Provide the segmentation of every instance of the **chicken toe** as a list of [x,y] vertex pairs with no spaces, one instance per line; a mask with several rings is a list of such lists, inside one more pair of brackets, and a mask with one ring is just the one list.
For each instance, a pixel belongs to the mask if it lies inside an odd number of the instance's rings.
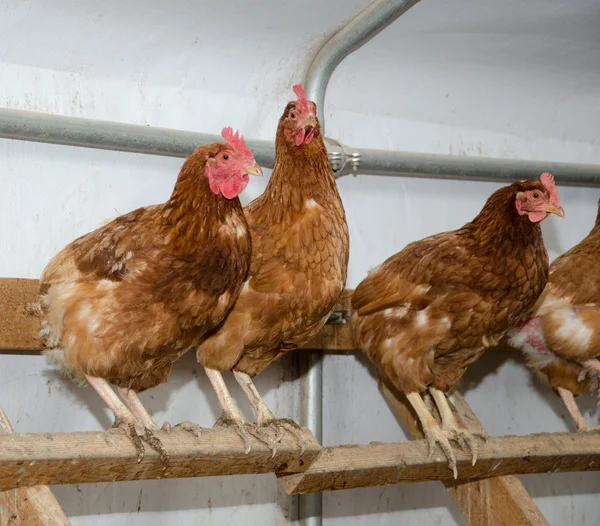
[[188,432],[192,434],[197,438],[203,433],[204,429],[199,425],[195,423],[188,421],[183,421],[178,424],[174,426],[174,429],[181,429]]
[[230,415],[225,410],[213,427],[225,427],[234,429],[244,442],[245,446],[245,453],[247,454],[251,451],[252,443],[252,436],[267,446],[272,452],[273,458],[277,452],[277,442],[268,435],[264,428],[259,428],[257,424],[249,422],[237,415]]
[[137,461],[139,464],[143,459],[145,455],[145,449],[141,437],[142,436],[141,425],[134,417],[133,419],[127,418],[119,418],[118,416],[109,432],[114,431],[124,432],[129,438],[138,452]]
[[[147,442],[149,446],[160,454],[164,470],[169,459],[168,453],[158,438],[153,434],[153,430],[158,429],[155,423],[150,419],[153,429],[148,429],[143,422],[139,420],[125,404],[120,400],[106,380],[98,377],[86,376],[86,380],[97,392],[114,414],[115,421],[112,427],[123,431],[132,441],[138,453],[138,464],[142,460],[145,454],[145,449],[142,442],[142,438]],[[137,397],[133,391],[129,391],[132,393]]]
[[281,441],[286,432],[292,436],[298,447],[300,456],[304,454],[306,447],[306,439],[301,427],[294,421],[288,418],[281,418],[277,419],[273,419],[269,421],[261,422],[259,420],[259,426],[272,428],[277,432],[277,436],[275,440],[278,444]]
[[443,430],[435,419],[428,410],[420,394],[416,392],[406,394],[408,400],[415,410],[420,421],[429,447],[429,457],[431,458],[435,452],[436,444],[439,444],[448,461],[448,467],[452,472],[455,479],[457,478],[457,470],[456,457],[448,439],[447,432]]
[[218,398],[223,411],[222,415],[216,422],[214,427],[229,427],[234,428],[244,442],[246,455],[250,452],[252,445],[252,441],[251,437],[254,437],[269,447],[273,452],[273,457],[277,451],[276,442],[255,424],[246,421],[242,416],[226,386],[221,373],[215,370],[204,368]]
[[[270,428],[276,431],[277,434],[274,440],[277,444],[281,441],[286,432],[290,434],[297,444],[302,456],[306,448],[306,440],[300,426],[290,418],[276,418],[268,407],[248,374],[238,371],[234,371],[234,377],[246,394],[252,406],[257,418],[257,423],[259,428]],[[277,453],[274,451],[273,456]]]
[[471,453],[473,466],[475,465],[478,455],[478,439],[487,440],[485,433],[477,431],[470,431],[461,426],[456,418],[444,393],[434,388],[429,388],[431,393],[439,410],[442,420],[442,430],[448,439],[454,441],[463,449],[468,448]]

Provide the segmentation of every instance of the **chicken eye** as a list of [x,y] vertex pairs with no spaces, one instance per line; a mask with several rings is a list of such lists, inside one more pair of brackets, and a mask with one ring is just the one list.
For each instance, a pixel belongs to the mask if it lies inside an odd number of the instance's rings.
[[534,200],[535,199],[539,199],[540,195],[539,192],[533,192],[532,196]]
[[226,161],[227,160],[229,160],[230,156],[228,154],[224,154],[222,157],[222,159]]
[[293,112],[291,112],[290,115],[289,115],[291,119],[296,119],[296,114]]

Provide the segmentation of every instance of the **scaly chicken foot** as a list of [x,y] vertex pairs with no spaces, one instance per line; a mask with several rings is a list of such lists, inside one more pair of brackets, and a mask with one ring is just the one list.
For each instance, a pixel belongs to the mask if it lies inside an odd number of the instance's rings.
[[455,479],[457,479],[457,471],[456,458],[453,450],[445,433],[436,420],[431,414],[427,408],[421,396],[418,392],[412,392],[406,394],[407,399],[414,409],[420,422],[427,440],[429,449],[429,458],[432,458],[436,450],[436,443],[440,446],[448,461],[448,467],[452,472]]
[[159,439],[152,434],[151,430],[147,429],[142,422],[135,417],[131,411],[119,398],[105,379],[86,375],[86,379],[90,385],[94,388],[113,413],[115,420],[113,427],[122,431],[128,436],[134,445],[138,453],[137,462],[141,462],[145,454],[145,449],[142,443],[142,436],[150,447],[158,452],[161,456],[161,460],[164,468],[169,457],[167,453]]
[[213,427],[222,427],[233,428],[244,441],[246,449],[245,451],[247,455],[251,451],[252,437],[264,444],[272,451],[272,456],[274,457],[277,451],[277,443],[260,429],[259,429],[257,424],[247,421],[240,416],[231,416],[225,410]]
[[223,413],[213,427],[229,427],[235,430],[244,442],[246,455],[251,451],[252,443],[252,436],[269,447],[272,451],[276,451],[276,443],[271,439],[259,431],[257,425],[246,421],[242,416],[228,390],[221,373],[215,370],[205,368],[206,373],[216,393],[223,411]]
[[442,421],[442,428],[449,440],[456,442],[464,450],[467,446],[470,451],[472,456],[472,465],[475,465],[478,455],[478,443],[477,438],[487,442],[487,436],[482,432],[475,432],[469,431],[460,425],[450,406],[445,394],[441,391],[434,388],[428,388],[439,410]]
[[[306,448],[306,440],[300,426],[294,420],[287,418],[276,418],[264,401],[257,389],[253,381],[248,374],[238,371],[234,371],[234,376],[239,385],[242,387],[250,402],[256,415],[259,428],[270,428],[276,431],[275,443],[280,443],[285,433],[288,432],[294,439],[300,449],[300,455],[303,454]],[[277,451],[276,448],[273,452],[273,458]]]
[[[123,399],[126,405],[132,413],[135,418],[141,422],[144,428],[142,435],[151,448],[159,453],[164,471],[170,459],[170,455],[160,440],[154,434],[159,428],[143,405],[136,392],[130,389],[121,387],[116,388]],[[164,429],[170,428],[169,424],[165,423]]]

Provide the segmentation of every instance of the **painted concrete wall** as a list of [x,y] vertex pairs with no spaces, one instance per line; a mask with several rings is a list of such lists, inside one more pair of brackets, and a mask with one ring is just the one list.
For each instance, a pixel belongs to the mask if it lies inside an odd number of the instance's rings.
[[[331,80],[326,102],[327,134],[351,145],[427,152],[600,163],[598,135],[600,82],[600,6],[592,0],[511,0],[506,2],[425,0],[341,64]],[[278,118],[308,58],[327,34],[370,2],[366,0],[288,2],[279,0],[203,2],[158,0],[95,3],[88,0],[38,3],[8,0],[0,4],[0,106],[216,133],[225,125],[238,126],[247,137],[273,139]],[[0,276],[37,277],[48,259],[66,243],[116,215],[168,198],[182,160],[0,140]],[[52,488],[74,525],[253,524],[288,524],[296,519],[296,501],[279,490],[273,476],[67,486]],[[474,217],[497,184],[361,176],[342,179],[339,184],[350,224],[352,251],[348,286],[354,287],[370,268],[415,239],[460,225]],[[0,403],[19,432],[94,430],[110,426],[110,415],[90,388],[79,388],[60,379],[39,356],[1,356],[0,361]],[[463,385],[468,400],[491,435],[572,429],[567,414],[553,393],[536,383],[518,360],[490,354],[468,373]],[[325,444],[404,440],[405,435],[377,390],[372,370],[360,356],[325,357]],[[461,525],[465,522],[441,485],[423,484],[340,492],[323,497],[326,525]],[[523,481],[553,526],[598,524],[600,477],[595,475],[524,476]],[[169,383],[141,396],[158,421],[191,419],[209,427],[220,413],[203,372],[191,355],[178,363]],[[567,217],[544,222],[544,235],[552,258],[582,239],[592,225],[600,190],[559,187]],[[258,386],[277,415],[299,418],[299,393],[293,356],[259,376]],[[246,202],[259,195],[265,185],[253,182],[243,196]],[[582,402],[589,418],[599,419],[592,396]],[[234,394],[250,417],[244,397],[230,381]],[[372,415],[368,426],[361,416]]]

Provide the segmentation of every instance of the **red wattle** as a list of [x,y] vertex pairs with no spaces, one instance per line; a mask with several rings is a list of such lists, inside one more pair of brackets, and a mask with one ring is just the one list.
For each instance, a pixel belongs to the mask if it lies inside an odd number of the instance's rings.
[[309,144],[312,142],[314,135],[314,128],[311,128],[310,132],[307,134],[305,139],[304,143],[308,145]]

